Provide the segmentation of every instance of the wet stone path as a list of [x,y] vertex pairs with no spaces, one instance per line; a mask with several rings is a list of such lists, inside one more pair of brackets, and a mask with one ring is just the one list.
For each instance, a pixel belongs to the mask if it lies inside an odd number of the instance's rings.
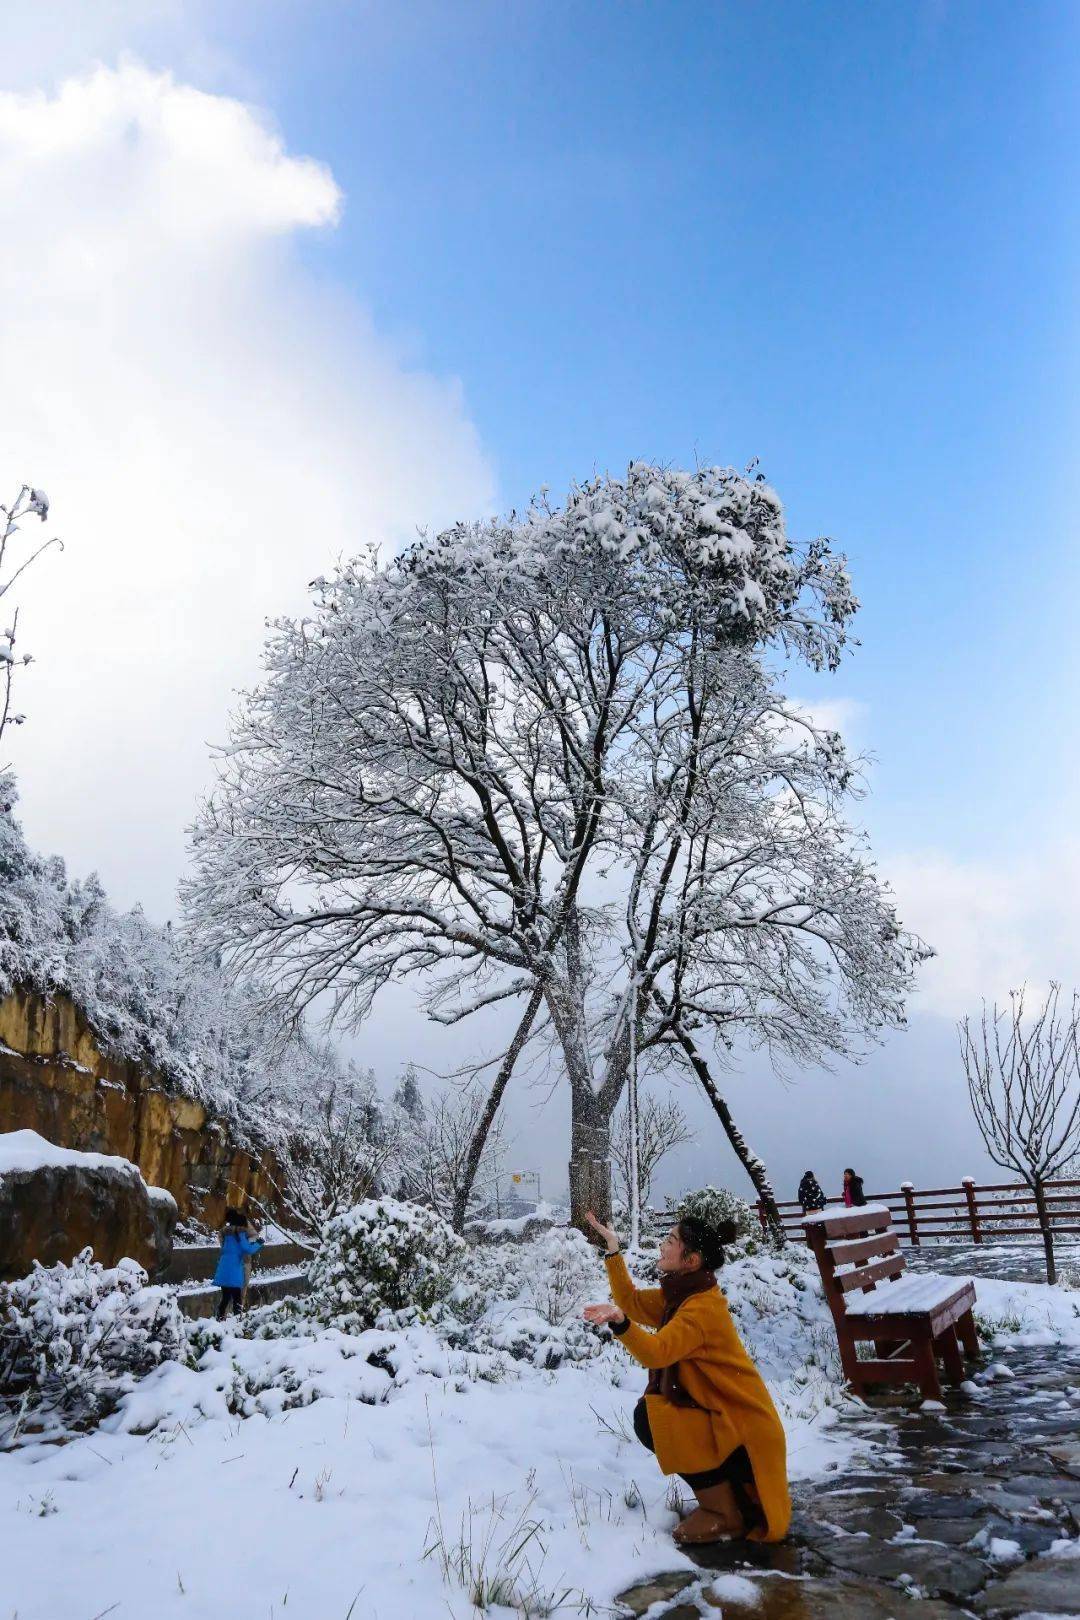
[[944,1407],[915,1406],[907,1390],[876,1398],[871,1408],[843,1420],[876,1449],[848,1470],[793,1489],[795,1512],[790,1540],[777,1548],[730,1543],[697,1550],[698,1569],[662,1574],[621,1594],[622,1613],[658,1620],[697,1620],[720,1609],[727,1620],[957,1620],[961,1617],[1080,1616],[1080,1348],[1052,1347],[1002,1353],[964,1389],[946,1392]]

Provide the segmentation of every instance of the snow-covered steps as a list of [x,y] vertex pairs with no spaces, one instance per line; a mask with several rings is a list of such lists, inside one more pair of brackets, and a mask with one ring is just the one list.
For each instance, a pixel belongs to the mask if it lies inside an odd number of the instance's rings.
[[[276,1270],[256,1272],[253,1276],[248,1295],[248,1305],[252,1307],[269,1304],[287,1296],[305,1294],[309,1289],[306,1265],[302,1267],[283,1267]],[[220,1298],[219,1288],[200,1280],[179,1287],[178,1302],[183,1313],[190,1318],[197,1319],[210,1317],[216,1313]]]

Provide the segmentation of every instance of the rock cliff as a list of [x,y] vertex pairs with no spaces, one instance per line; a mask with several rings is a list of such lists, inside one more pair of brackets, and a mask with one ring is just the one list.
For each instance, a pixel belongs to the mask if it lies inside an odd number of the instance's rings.
[[77,1007],[63,994],[50,999],[17,991],[0,1001],[0,1133],[28,1129],[65,1148],[118,1156],[135,1163],[147,1183],[168,1190],[176,1201],[181,1219],[194,1216],[212,1225],[221,1223],[226,1205],[256,1198],[273,1208],[276,1168],[270,1156],[260,1157],[237,1144],[223,1123],[209,1117],[201,1104],[171,1091],[165,1079],[132,1063],[109,1059]]

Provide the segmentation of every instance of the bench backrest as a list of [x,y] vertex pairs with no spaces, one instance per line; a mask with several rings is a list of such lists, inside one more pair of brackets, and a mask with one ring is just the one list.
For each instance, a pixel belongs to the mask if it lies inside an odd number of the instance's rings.
[[804,1225],[808,1244],[817,1258],[825,1295],[835,1318],[843,1318],[846,1300],[852,1291],[867,1292],[879,1282],[900,1277],[906,1268],[890,1213],[885,1205],[871,1205],[852,1208],[838,1206],[804,1217]]

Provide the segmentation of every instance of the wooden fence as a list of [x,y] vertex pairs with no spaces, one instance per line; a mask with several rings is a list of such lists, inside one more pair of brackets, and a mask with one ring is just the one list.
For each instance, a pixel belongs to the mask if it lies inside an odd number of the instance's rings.
[[[1023,1184],[978,1184],[971,1178],[964,1178],[959,1187],[918,1189],[906,1182],[895,1192],[867,1194],[867,1202],[886,1205],[892,1213],[893,1223],[902,1243],[917,1247],[929,1242],[993,1242],[1012,1239],[1042,1239],[1034,1193]],[[1080,1180],[1058,1180],[1045,1183],[1045,1206],[1053,1237],[1080,1237]],[[801,1207],[795,1200],[777,1203],[785,1233],[796,1240],[804,1237]],[[842,1198],[829,1198],[829,1206],[842,1204]],[[764,1226],[764,1216],[759,1204],[758,1212]]]

